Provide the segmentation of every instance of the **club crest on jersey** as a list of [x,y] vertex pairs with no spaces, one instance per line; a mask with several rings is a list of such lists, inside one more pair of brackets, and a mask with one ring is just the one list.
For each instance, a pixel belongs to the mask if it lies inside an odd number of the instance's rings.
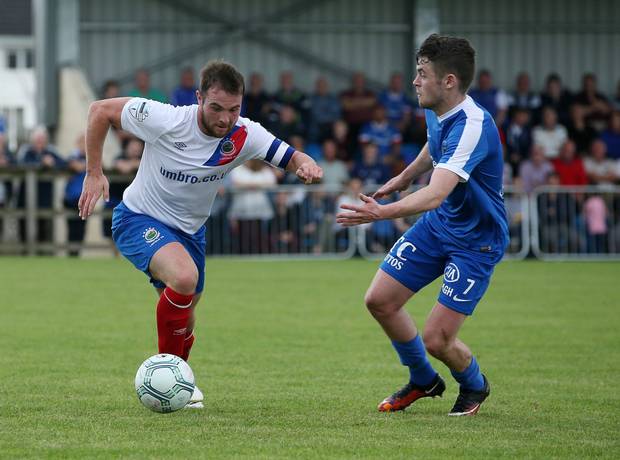
[[235,126],[231,132],[221,140],[214,153],[202,166],[221,166],[232,162],[240,153],[245,143],[248,134],[246,126]]
[[147,101],[138,101],[134,103],[129,107],[129,112],[134,118],[140,122],[143,122],[148,116],[149,113]]

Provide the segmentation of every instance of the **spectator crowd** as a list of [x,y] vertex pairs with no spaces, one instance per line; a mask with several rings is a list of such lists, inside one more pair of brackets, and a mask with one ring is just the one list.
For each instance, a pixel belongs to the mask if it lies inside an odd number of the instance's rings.
[[[327,77],[319,77],[311,91],[297,87],[293,72],[280,73],[278,89],[267,91],[262,74],[254,73],[248,77],[241,115],[259,122],[276,136],[315,158],[323,169],[325,189],[321,192],[272,193],[268,190],[278,184],[293,185],[294,178],[259,161],[249,162],[229,175],[209,223],[211,251],[216,253],[315,252],[337,251],[346,249],[348,233],[337,226],[333,217],[339,203],[356,200],[359,191],[376,188],[413,161],[426,140],[425,113],[411,96],[411,83],[398,72],[393,73],[385,87],[379,90],[368,86],[364,73],[352,74],[350,87],[339,93],[332,91]],[[528,194],[541,185],[579,186],[596,184],[602,188],[620,183],[620,80],[615,95],[604,95],[598,90],[596,74],[583,74],[581,87],[575,90],[567,88],[558,74],[549,74],[542,83],[542,91],[535,90],[529,74],[521,71],[516,77],[513,89],[502,89],[494,85],[491,71],[482,69],[468,94],[493,116],[500,130],[505,156],[504,182],[515,190]],[[548,230],[540,237],[551,248],[563,240],[575,245],[585,245],[588,251],[607,251],[607,233],[619,223],[610,221],[620,217],[620,203],[601,194],[585,195],[574,194],[547,198],[539,205],[540,219],[563,216],[587,229],[587,242],[578,241],[579,228]],[[0,169],[21,166],[70,171],[64,197],[65,208],[76,209],[85,170],[85,150],[84,135],[78,137],[74,151],[60,154],[51,143],[46,128],[38,127],[16,153],[9,151],[5,138],[6,126],[0,117]],[[135,75],[134,87],[126,95],[144,97],[179,106],[195,104],[196,79],[194,69],[187,67],[180,72],[179,85],[169,93],[153,87],[147,70],[139,69]],[[110,172],[123,175],[127,179],[111,183],[111,200],[105,207],[115,207],[139,164],[144,143],[124,131],[115,131],[122,147]],[[377,223],[368,229],[370,250],[384,251],[408,224],[403,221]],[[0,181],[0,207],[12,200],[16,207],[24,207],[24,187]],[[45,209],[52,207],[51,179],[39,179],[37,207]],[[82,242],[85,224],[74,215],[68,219],[69,242]],[[38,241],[50,241],[53,231],[49,217],[38,222]],[[101,98],[125,95],[117,82],[108,80],[102,88]],[[522,217],[515,203],[506,203],[515,232]],[[109,219],[105,219],[103,233],[110,237]],[[24,239],[25,229],[22,218],[19,235]],[[568,212],[576,213],[580,219],[569,219]],[[424,185],[428,175],[418,182]]]

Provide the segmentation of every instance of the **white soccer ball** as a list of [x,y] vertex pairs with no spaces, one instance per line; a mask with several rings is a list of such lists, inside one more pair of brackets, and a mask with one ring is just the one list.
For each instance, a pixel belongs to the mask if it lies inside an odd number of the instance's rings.
[[165,413],[173,412],[182,408],[189,402],[194,390],[194,376],[189,364],[179,357],[171,354],[157,354],[144,361],[138,370],[135,379],[135,388],[139,399],[144,406],[156,412]]

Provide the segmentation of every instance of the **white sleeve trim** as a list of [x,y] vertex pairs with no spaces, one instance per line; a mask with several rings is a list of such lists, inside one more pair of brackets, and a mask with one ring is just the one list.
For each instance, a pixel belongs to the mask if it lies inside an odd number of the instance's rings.
[[458,175],[460,178],[460,182],[467,182],[470,176],[467,172],[460,168],[454,165],[447,163],[437,163],[436,168],[446,169],[451,171]]

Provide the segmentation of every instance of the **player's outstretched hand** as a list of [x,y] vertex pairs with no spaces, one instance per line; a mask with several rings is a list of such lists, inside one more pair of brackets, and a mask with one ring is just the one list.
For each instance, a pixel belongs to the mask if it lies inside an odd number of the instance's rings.
[[91,215],[98,200],[103,193],[105,201],[109,201],[109,184],[107,179],[104,174],[92,175],[87,174],[84,180],[81,195],[78,204],[79,216],[84,220]]
[[377,203],[377,201],[371,197],[361,194],[359,196],[364,203],[360,205],[346,204],[340,205],[341,209],[347,210],[353,212],[342,212],[336,215],[336,222],[346,227],[354,226],[371,222],[385,218],[382,214],[383,206]]
[[304,163],[297,169],[296,173],[297,177],[301,180],[306,184],[319,183],[323,176],[322,168],[312,161],[307,161],[309,162]]
[[402,176],[402,174],[399,174],[391,179],[385,184],[376,191],[372,196],[373,198],[378,199],[388,196],[393,193],[399,191],[404,191],[411,185],[411,181]]

